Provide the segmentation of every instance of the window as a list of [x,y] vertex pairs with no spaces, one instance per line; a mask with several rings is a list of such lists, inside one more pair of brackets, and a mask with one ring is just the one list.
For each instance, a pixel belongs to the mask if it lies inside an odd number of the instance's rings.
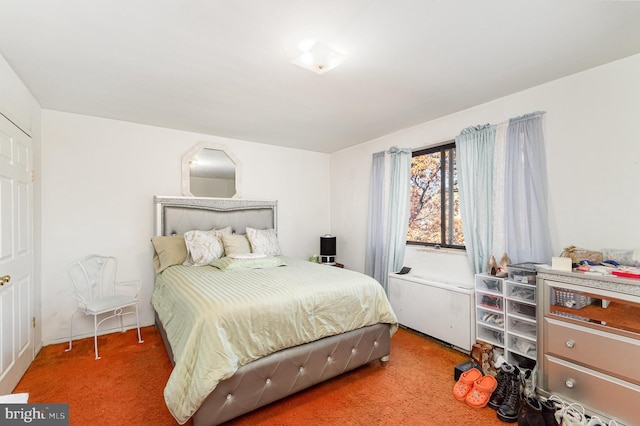
[[411,193],[409,226],[407,236],[407,242],[413,244],[419,244],[464,249],[464,239],[459,204],[459,198],[456,163],[456,151],[454,141],[443,145],[414,152],[412,156],[411,173]]

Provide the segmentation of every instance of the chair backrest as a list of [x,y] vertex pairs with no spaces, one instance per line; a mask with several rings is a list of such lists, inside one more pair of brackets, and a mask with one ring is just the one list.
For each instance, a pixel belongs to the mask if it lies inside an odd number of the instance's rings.
[[67,267],[75,288],[74,295],[78,300],[80,304],[85,304],[89,301],[114,295],[115,283],[117,268],[117,259],[110,256],[90,255],[73,262]]

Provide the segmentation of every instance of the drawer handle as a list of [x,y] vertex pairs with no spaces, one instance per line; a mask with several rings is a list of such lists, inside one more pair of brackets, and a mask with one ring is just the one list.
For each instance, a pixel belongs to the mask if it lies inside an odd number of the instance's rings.
[[565,382],[565,386],[568,388],[574,388],[575,384],[575,381],[572,379],[567,379]]
[[572,348],[575,346],[575,341],[571,340],[569,340],[565,342],[566,347],[571,349]]

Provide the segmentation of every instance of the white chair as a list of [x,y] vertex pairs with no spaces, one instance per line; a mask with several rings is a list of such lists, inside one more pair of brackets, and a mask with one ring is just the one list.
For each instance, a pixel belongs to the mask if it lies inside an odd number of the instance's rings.
[[[67,267],[75,288],[73,296],[78,302],[77,310],[71,315],[69,347],[66,351],[72,350],[73,325],[73,319],[76,314],[81,312],[94,317],[94,338],[95,360],[100,359],[98,352],[97,334],[98,328],[103,322],[118,316],[121,332],[124,332],[122,316],[128,314],[135,314],[138,334],[138,343],[143,343],[140,333],[137,296],[140,289],[140,281],[120,282],[115,281],[117,269],[117,258],[108,256],[91,255],[73,262]],[[98,321],[98,316],[108,313],[112,314]],[[126,287],[130,288],[127,293],[118,290]]]

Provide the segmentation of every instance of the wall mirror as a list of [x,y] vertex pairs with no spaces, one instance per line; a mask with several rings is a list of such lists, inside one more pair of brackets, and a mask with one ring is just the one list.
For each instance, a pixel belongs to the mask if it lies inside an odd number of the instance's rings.
[[221,145],[202,142],[183,155],[182,162],[182,185],[183,195],[189,196],[227,198],[238,198],[240,194],[240,163],[225,146]]

